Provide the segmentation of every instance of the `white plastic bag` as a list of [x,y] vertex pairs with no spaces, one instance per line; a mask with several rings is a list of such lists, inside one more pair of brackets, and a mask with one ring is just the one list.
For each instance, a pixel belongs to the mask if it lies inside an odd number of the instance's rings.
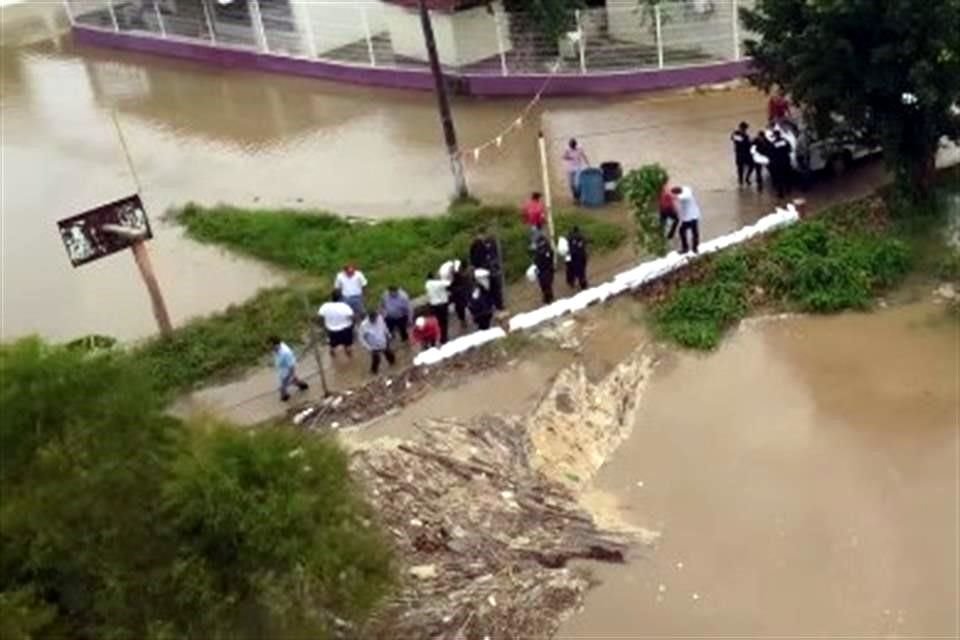
[[566,258],[569,254],[569,243],[565,236],[560,236],[557,242],[557,252],[559,256]]
[[526,272],[526,277],[529,282],[533,283],[537,281],[538,270],[535,264],[531,264],[528,268]]

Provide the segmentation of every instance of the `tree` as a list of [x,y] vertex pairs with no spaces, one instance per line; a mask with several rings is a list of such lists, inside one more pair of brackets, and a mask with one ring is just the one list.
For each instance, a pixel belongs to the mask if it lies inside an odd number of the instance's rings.
[[901,194],[916,202],[930,195],[936,155],[942,136],[960,136],[953,107],[960,98],[960,0],[758,0],[755,10],[741,9],[744,26],[759,37],[746,41],[746,52],[753,58],[754,70],[750,81],[767,91],[779,84],[801,105],[821,134],[828,134],[839,115],[847,125],[878,132]]
[[241,432],[233,426],[204,421],[182,423],[169,416],[149,377],[138,363],[122,352],[92,353],[30,339],[0,346],[0,628],[2,638],[77,638],[159,640],[188,637],[217,639],[326,637],[332,618],[361,619],[376,603],[391,583],[390,553],[348,473],[346,456],[334,443],[280,428]]

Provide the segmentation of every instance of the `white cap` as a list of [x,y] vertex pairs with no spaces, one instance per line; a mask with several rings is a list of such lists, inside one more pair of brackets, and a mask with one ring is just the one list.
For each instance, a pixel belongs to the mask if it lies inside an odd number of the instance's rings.
[[425,319],[423,316],[417,318],[415,322],[415,326],[420,329],[422,329],[425,325],[426,324]]

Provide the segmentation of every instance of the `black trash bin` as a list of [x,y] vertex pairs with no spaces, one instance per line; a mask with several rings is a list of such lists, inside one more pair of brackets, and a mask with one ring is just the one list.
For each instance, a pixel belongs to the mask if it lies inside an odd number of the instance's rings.
[[620,195],[618,189],[618,183],[623,175],[622,165],[618,162],[611,161],[601,163],[600,168],[603,174],[605,197],[606,202],[612,202],[620,199]]

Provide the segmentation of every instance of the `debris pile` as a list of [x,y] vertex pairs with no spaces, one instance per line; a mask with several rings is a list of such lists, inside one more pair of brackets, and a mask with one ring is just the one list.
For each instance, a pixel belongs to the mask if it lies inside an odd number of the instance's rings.
[[[555,633],[565,614],[578,607],[590,583],[586,572],[567,566],[573,558],[623,563],[628,548],[638,540],[628,533],[603,531],[578,501],[577,487],[548,468],[557,459],[588,477],[625,434],[637,403],[638,390],[650,369],[650,358],[637,352],[599,384],[589,385],[579,364],[562,375],[531,416],[486,416],[468,420],[438,420],[418,424],[419,436],[413,441],[382,439],[363,444],[353,451],[350,468],[363,482],[404,563],[402,593],[363,634],[369,637],[410,637],[452,640],[548,637]],[[586,430],[580,435],[566,435],[544,451],[542,437],[555,419],[554,430]]]

